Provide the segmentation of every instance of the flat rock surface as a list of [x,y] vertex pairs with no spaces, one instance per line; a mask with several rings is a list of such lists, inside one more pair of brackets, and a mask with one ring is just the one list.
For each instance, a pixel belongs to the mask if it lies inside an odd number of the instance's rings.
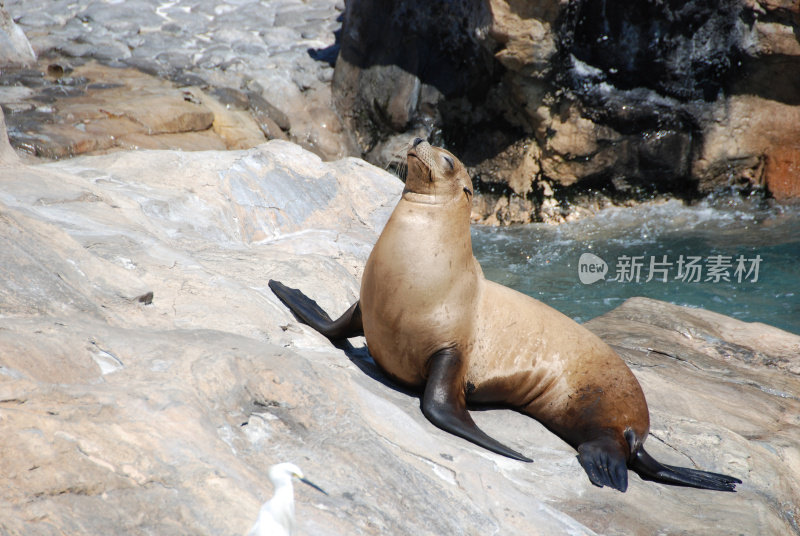
[[293,461],[330,495],[296,485],[298,533],[320,535],[387,534],[443,535],[682,534],[800,534],[800,384],[797,360],[800,338],[770,327],[644,299],[634,299],[587,325],[620,351],[642,383],[651,408],[652,429],[648,450],[664,462],[728,473],[744,480],[737,493],[718,493],[646,483],[633,474],[627,494],[591,486],[572,449],[534,421],[510,410],[473,411],[476,421],[486,432],[536,460],[530,465],[499,457],[432,427],[420,413],[418,396],[393,386],[373,365],[360,338],[341,350],[295,320],[266,287],[270,277],[301,288],[335,316],[356,299],[363,265],[402,188],[398,179],[355,158],[326,163],[292,143],[273,141],[246,151],[122,152],[39,165],[22,165],[0,144],[0,426],[0,531],[4,534],[242,534],[254,523],[260,504],[272,495],[266,469],[276,462]]
[[[352,153],[332,104],[329,85],[338,49],[336,34],[342,24],[339,17],[344,7],[342,0],[284,0],[264,2],[257,0],[125,0],[4,0],[5,9],[24,33],[40,60],[39,72],[47,72],[48,63],[75,68],[93,61],[108,66],[134,68],[180,87],[192,87],[235,95],[244,101],[235,105],[252,115],[269,139],[288,137],[326,159],[338,159]],[[35,90],[39,87],[22,76],[12,80],[0,81],[0,85]],[[5,100],[0,90],[0,102],[10,116],[14,101]],[[147,109],[159,115],[174,114],[167,107],[157,111],[150,105]],[[125,85],[128,99],[135,96],[135,86]],[[260,102],[268,103],[268,121],[263,121],[264,109]],[[58,105],[65,104],[61,95],[55,94]],[[198,141],[196,149],[212,148]],[[232,148],[250,148],[258,143],[250,144]],[[160,148],[146,143],[144,148]],[[73,151],[70,155],[87,151]]]
[[[253,147],[273,138],[286,139],[286,134],[267,117],[257,119],[248,112],[250,101],[244,93],[238,92],[244,102],[232,104],[230,95],[194,87],[183,87],[129,67],[109,67],[93,61],[73,68],[52,60],[41,60],[35,69],[11,70],[0,76],[0,105],[5,111],[10,142],[22,156],[56,159],[86,154],[100,154],[120,149],[179,149],[183,150],[242,149]],[[213,95],[217,93],[226,103]]]

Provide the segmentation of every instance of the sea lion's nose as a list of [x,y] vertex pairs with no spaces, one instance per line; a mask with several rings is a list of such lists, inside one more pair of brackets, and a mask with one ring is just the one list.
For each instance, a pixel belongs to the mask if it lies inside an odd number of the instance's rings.
[[415,147],[424,141],[426,141],[422,138],[418,137],[414,139],[413,143],[413,147]]

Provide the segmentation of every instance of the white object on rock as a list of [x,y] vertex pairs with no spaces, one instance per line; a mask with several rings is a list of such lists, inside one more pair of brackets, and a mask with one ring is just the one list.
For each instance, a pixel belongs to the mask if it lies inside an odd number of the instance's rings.
[[325,491],[315,484],[304,478],[301,470],[295,465],[291,463],[282,463],[271,466],[268,473],[275,490],[272,498],[262,505],[256,522],[246,536],[291,536],[293,533],[295,514],[292,479],[295,478],[327,495]]
[[5,10],[0,2],[0,66],[32,66],[36,61],[36,55],[27,38],[22,30]]

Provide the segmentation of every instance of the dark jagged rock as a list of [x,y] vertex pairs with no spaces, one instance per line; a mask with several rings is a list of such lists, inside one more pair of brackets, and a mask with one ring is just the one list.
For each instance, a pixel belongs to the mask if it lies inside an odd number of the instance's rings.
[[366,159],[387,166],[404,139],[419,135],[432,137],[464,156],[479,184],[501,185],[498,190],[527,197],[535,207],[514,222],[542,217],[535,191],[546,182],[557,192],[610,191],[621,197],[667,194],[691,198],[719,189],[764,190],[784,200],[797,195],[800,163],[790,155],[800,153],[800,47],[796,31],[800,8],[787,0],[727,0],[675,2],[600,0],[523,2],[512,0],[448,3],[448,11],[441,13],[442,2],[359,0],[348,3],[333,89],[339,111],[348,118]]
[[620,89],[649,88],[660,94],[685,101],[699,99],[714,100],[737,64],[741,51],[740,32],[742,4],[739,0],[726,0],[666,2],[646,1],[633,3],[621,0],[580,0],[570,3],[560,28],[562,51],[602,71],[607,81]]
[[[443,114],[442,102],[448,101],[465,104],[470,114],[469,103],[485,104],[487,92],[492,83],[493,59],[480,43],[492,18],[484,3],[465,0],[453,1],[437,0],[426,2],[377,0],[356,0],[347,3],[341,36],[341,47],[333,81],[336,104],[341,113],[346,116],[364,152],[372,152],[381,143],[398,134],[408,135],[414,132],[429,136],[435,127],[450,123],[459,110]],[[373,160],[381,160],[378,152]]]

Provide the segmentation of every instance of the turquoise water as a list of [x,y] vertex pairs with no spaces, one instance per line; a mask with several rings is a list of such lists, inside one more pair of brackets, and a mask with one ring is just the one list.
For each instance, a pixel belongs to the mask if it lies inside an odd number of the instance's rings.
[[[707,309],[746,321],[759,321],[800,335],[800,208],[707,201],[688,207],[677,200],[628,208],[610,208],[591,218],[556,226],[541,224],[501,228],[473,226],[473,248],[487,278],[537,298],[580,322],[584,322],[613,309],[629,297],[644,296],[682,305]],[[585,285],[579,278],[579,262],[583,253],[591,253],[600,259],[582,263],[585,277],[607,265],[604,278]],[[641,264],[638,275],[632,268],[636,264]],[[654,269],[649,282],[651,263]]]

